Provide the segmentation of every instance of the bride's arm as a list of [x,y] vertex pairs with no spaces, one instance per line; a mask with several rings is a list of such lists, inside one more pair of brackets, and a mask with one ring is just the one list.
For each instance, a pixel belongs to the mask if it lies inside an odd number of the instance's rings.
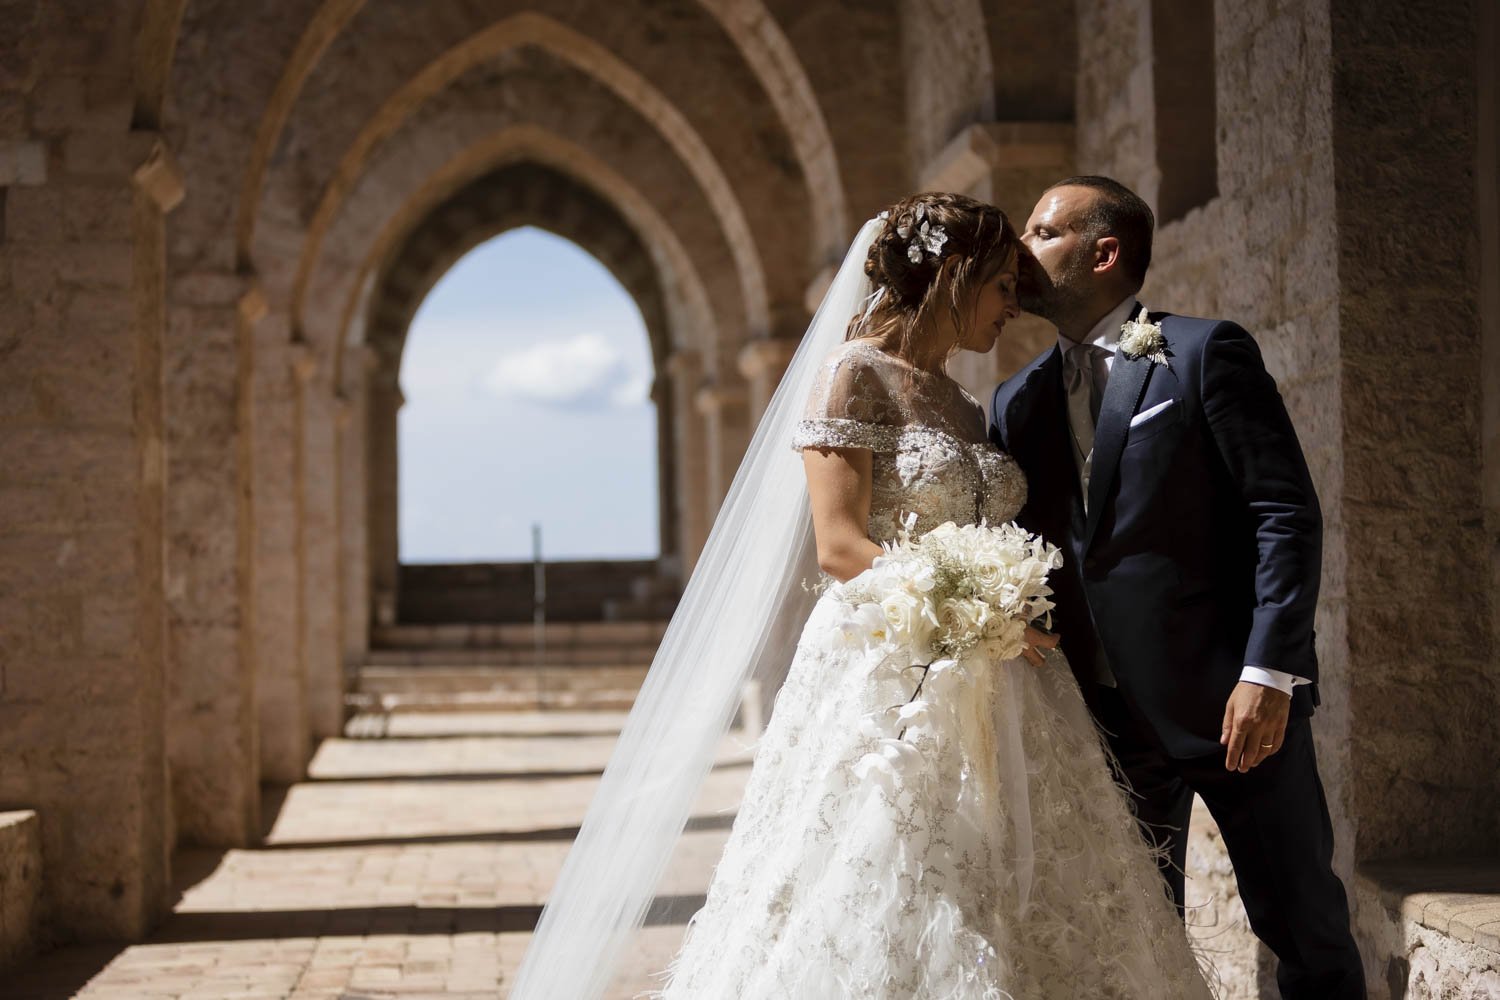
[[883,549],[868,537],[868,524],[872,495],[872,451],[861,448],[804,448],[803,453],[819,564],[823,571],[841,582],[849,580],[868,568]]

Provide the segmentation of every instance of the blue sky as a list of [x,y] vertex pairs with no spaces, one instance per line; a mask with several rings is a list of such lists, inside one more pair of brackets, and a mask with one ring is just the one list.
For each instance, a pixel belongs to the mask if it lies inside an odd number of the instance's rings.
[[599,262],[572,243],[529,226],[497,237],[466,255],[437,284],[415,316],[402,360],[401,383],[406,402],[399,416],[400,551],[403,562],[502,561],[530,559],[532,523],[541,523],[547,558],[648,557],[658,554],[656,475],[656,412],[648,397],[653,374],[646,332],[633,300]]

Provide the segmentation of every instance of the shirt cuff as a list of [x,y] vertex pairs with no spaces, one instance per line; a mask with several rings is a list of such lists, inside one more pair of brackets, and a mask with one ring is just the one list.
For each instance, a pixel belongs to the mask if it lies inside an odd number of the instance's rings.
[[1277,670],[1250,665],[1245,665],[1242,670],[1240,681],[1253,683],[1274,688],[1290,696],[1295,686],[1312,683],[1310,679]]

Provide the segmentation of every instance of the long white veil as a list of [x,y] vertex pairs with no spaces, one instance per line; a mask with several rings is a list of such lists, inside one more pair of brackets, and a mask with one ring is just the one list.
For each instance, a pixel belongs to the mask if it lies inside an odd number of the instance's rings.
[[578,835],[545,906],[511,992],[512,1000],[587,1000],[601,996],[648,911],[721,741],[731,724],[747,681],[760,678],[779,683],[815,597],[802,586],[817,570],[802,461],[790,444],[822,359],[843,340],[850,318],[867,304],[871,289],[863,270],[867,252],[884,223],[876,218],[862,226],[810,325],[758,427],[627,720]]

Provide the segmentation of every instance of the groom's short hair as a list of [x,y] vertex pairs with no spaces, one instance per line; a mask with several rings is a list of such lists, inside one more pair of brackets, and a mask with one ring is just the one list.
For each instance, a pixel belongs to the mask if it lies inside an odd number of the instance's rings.
[[1068,178],[1051,185],[1048,190],[1065,186],[1090,188],[1096,194],[1081,222],[1085,236],[1092,240],[1108,235],[1116,237],[1120,245],[1120,263],[1125,275],[1132,278],[1137,291],[1144,282],[1151,260],[1155,220],[1152,210],[1136,193],[1112,178],[1096,175],[1081,175]]

